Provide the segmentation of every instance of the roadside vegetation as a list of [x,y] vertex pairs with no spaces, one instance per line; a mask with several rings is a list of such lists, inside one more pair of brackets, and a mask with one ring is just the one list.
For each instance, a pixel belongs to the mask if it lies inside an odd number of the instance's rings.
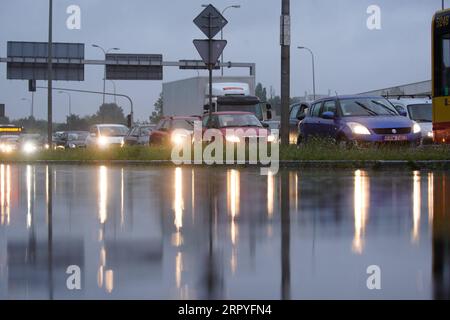
[[[325,160],[330,161],[357,161],[390,160],[416,161],[435,160],[439,161],[446,160],[450,160],[450,146],[425,146],[414,148],[410,147],[388,146],[372,147],[360,148],[356,147],[346,148],[340,147],[330,141],[322,141],[316,140],[300,147],[294,146],[280,147],[280,160],[305,161]],[[96,161],[120,160],[141,161],[151,161],[158,160],[167,161],[171,160],[171,153],[172,151],[170,147],[153,147],[133,147],[115,148],[103,150],[93,149],[61,150],[45,150],[26,155],[21,153],[7,154],[0,154],[0,161]]]

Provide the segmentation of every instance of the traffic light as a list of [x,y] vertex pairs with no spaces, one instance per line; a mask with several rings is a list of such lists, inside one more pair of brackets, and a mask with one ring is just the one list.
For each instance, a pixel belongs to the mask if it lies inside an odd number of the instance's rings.
[[28,82],[29,92],[36,92],[36,80],[29,80]]
[[131,114],[128,114],[127,117],[127,124],[128,128],[131,128],[132,126],[132,119]]

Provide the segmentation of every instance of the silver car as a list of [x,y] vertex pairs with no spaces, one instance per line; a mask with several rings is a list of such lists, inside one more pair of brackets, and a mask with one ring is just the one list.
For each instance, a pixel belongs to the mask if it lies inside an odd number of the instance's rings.
[[433,136],[432,113],[432,100],[424,98],[399,98],[397,99],[389,99],[399,113],[403,114],[412,120],[418,123],[421,129],[422,137],[422,143],[424,144],[433,142]]
[[129,130],[126,126],[118,124],[100,124],[90,127],[90,133],[86,140],[86,147],[95,147],[103,149],[114,146],[123,147],[124,143],[125,136],[127,135]]

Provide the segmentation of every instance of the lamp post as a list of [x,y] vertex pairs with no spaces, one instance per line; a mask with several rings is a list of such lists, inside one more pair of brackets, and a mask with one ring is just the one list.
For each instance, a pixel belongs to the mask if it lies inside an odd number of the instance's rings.
[[[117,48],[110,48],[106,50],[102,47],[98,45],[94,44],[92,44],[92,47],[100,49],[104,54],[106,60],[106,56],[109,52],[114,51],[118,51],[121,49]],[[105,99],[106,81],[106,63],[105,65],[103,81],[103,104],[105,104]]]
[[316,100],[316,94],[315,77],[315,59],[314,54],[312,50],[306,47],[302,46],[301,46],[297,48],[301,50],[303,49],[309,51],[311,55],[312,59],[312,69],[313,87],[313,100]]
[[114,98],[114,102],[117,106],[117,101],[116,90],[116,86],[115,81],[111,80],[108,80],[113,84]]
[[68,92],[62,91],[58,91],[58,93],[62,94],[66,94],[68,97],[69,107],[68,111],[69,109],[69,117],[72,113],[71,108],[71,94]]
[[[222,10],[222,15],[224,15],[227,10],[233,8],[237,9],[241,8],[241,5],[230,5]],[[224,61],[224,55],[222,51],[221,58],[221,65],[222,63],[221,71],[221,75],[223,78],[224,74],[224,69],[223,65]],[[223,33],[223,27],[221,30],[221,39],[222,41],[224,36]],[[202,7],[207,7],[207,5],[202,5]]]

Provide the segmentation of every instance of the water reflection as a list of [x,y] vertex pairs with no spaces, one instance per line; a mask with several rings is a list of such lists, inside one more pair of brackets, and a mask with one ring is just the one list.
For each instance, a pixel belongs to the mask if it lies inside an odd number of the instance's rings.
[[413,203],[413,221],[412,240],[414,243],[418,242],[419,238],[420,230],[421,208],[421,183],[420,172],[418,171],[414,171],[413,176],[413,193],[412,197]]
[[[126,168],[106,167],[64,167],[0,165],[0,201],[1,209],[0,242],[0,298],[139,298],[166,299],[180,298],[237,299],[378,298],[365,289],[365,273],[367,263],[381,265],[389,270],[381,298],[450,298],[450,200],[449,175],[445,172],[326,171],[283,170],[276,176],[260,176],[257,169]],[[83,271],[83,290],[77,293],[66,290],[66,271],[67,265],[80,265]],[[68,213],[68,202],[78,204]]]
[[98,190],[98,197],[99,215],[99,219],[101,224],[105,223],[107,219],[107,215],[108,193],[108,170],[106,166],[102,166],[100,167],[99,167]]
[[364,236],[366,228],[368,217],[368,212],[370,200],[369,197],[369,178],[366,171],[356,170],[354,174],[354,236],[352,245],[352,249],[355,253],[360,254],[363,252],[364,246]]
[[0,164],[0,204],[1,208],[0,215],[0,225],[10,225],[11,197],[11,169],[10,165],[6,165]]
[[232,169],[227,172],[227,188],[228,210],[231,216],[230,231],[231,240],[233,245],[236,245],[237,240],[239,232],[238,225],[236,221],[238,215],[240,211],[240,174],[238,170]]

